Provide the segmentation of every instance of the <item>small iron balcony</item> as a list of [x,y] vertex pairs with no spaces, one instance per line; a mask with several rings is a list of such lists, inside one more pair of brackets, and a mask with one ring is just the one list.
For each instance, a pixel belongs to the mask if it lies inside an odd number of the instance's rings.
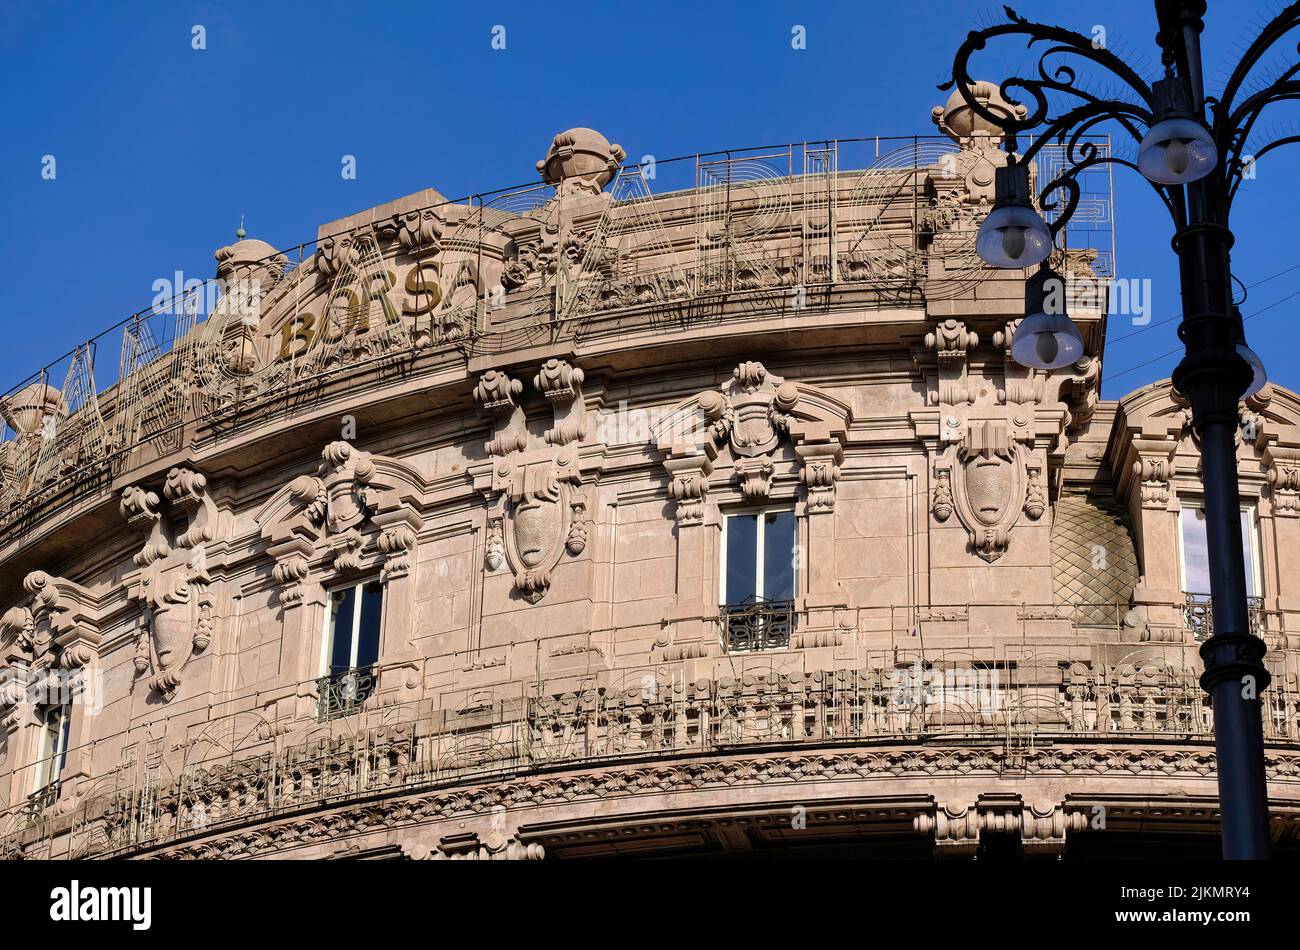
[[318,720],[323,722],[345,716],[361,708],[365,701],[374,691],[376,684],[374,667],[368,666],[351,669],[318,679]]
[[[1186,593],[1184,597],[1183,612],[1184,626],[1191,632],[1195,642],[1203,642],[1213,635],[1213,615],[1211,603],[1211,595],[1207,593]],[[1247,596],[1249,632],[1262,638],[1264,629],[1263,598],[1259,596]]]
[[794,623],[794,602],[790,600],[769,600],[750,598],[739,604],[731,604],[721,607],[719,620],[724,648],[729,652],[748,652],[789,647]]
[[55,780],[34,792],[27,797],[26,805],[28,818],[33,820],[39,817],[57,801],[61,784]]

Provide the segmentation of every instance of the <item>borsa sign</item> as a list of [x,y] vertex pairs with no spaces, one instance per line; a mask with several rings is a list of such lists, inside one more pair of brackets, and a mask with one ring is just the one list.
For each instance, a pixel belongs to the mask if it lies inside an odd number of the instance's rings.
[[342,341],[350,336],[370,333],[376,321],[395,327],[430,318],[444,298],[440,277],[440,265],[436,262],[427,259],[408,268],[401,283],[403,293],[394,298],[394,290],[399,284],[397,272],[387,269],[357,275],[349,282],[336,281],[330,291],[320,301],[320,313],[305,309],[289,312],[279,328],[278,359],[300,358],[315,346]]

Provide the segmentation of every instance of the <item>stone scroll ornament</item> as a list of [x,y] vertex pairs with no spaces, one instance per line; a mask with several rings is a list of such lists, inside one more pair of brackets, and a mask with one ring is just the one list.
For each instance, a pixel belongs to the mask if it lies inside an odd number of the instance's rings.
[[35,570],[23,578],[24,597],[0,616],[0,662],[10,664],[16,661],[35,670],[59,668],[70,670],[92,666],[98,658],[98,649],[101,639],[98,602],[89,590],[69,580]]
[[315,474],[297,476],[265,505],[256,517],[275,563],[272,572],[280,604],[287,608],[303,603],[306,581],[314,570],[324,569],[336,575],[355,575],[378,568],[381,582],[407,576],[412,570],[412,554],[424,523],[418,509],[425,490],[419,473],[393,458],[365,452],[340,439],[324,446]]
[[[145,529],[146,541],[133,558],[140,569],[129,582],[130,599],[143,609],[134,661],[136,675],[147,678],[148,686],[164,698],[170,698],[182,680],[183,671],[193,658],[207,650],[213,638],[215,622],[214,597],[206,559],[206,544],[218,539],[221,517],[209,493],[206,476],[191,469],[179,466],[168,471],[161,495],[142,486],[130,486],[123,490],[119,508],[131,526]],[[170,526],[174,515],[180,515],[184,526],[174,532]]]
[[712,470],[720,457],[730,456],[734,481],[746,503],[764,503],[771,497],[775,476],[788,467],[780,454],[783,440],[792,445],[798,460],[797,481],[804,486],[809,513],[833,511],[851,408],[813,386],[790,382],[768,371],[760,361],[744,361],[719,389],[706,391],[674,408],[657,428],[654,436],[671,479],[668,490],[676,505],[676,516],[679,524],[698,524],[703,519]]
[[1039,519],[1046,510],[1045,489],[1041,482],[1041,469],[1029,462],[1028,453],[1013,435],[1006,420],[987,419],[969,422],[962,441],[947,449],[936,467],[931,510],[937,521],[944,522],[955,512],[969,533],[972,551],[989,563],[1001,557],[1008,548],[1011,530],[1022,512],[1033,521]]
[[490,480],[481,486],[490,503],[484,563],[489,573],[508,566],[514,576],[514,588],[529,604],[543,600],[553,583],[553,572],[566,552],[576,558],[586,549],[590,524],[578,449],[586,433],[586,411],[582,393],[583,371],[563,360],[549,359],[533,379],[534,387],[551,403],[555,424],[544,432],[545,447],[530,440],[524,410],[516,401],[523,391],[523,383],[498,370],[485,371],[473,393],[481,410],[493,417],[493,435],[484,448],[493,459]]

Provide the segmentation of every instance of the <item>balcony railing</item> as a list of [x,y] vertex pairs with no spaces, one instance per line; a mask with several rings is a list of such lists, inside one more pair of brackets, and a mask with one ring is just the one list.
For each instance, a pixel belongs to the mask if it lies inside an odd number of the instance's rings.
[[58,800],[60,784],[57,780],[49,783],[31,794],[27,797],[26,808],[28,817],[33,820],[39,817]]
[[344,716],[359,710],[375,689],[376,680],[374,667],[368,666],[330,675],[317,680],[318,696],[318,720],[324,722]]
[[[1198,643],[1209,639],[1213,634],[1213,617],[1211,595],[1206,593],[1186,593],[1184,597],[1183,612],[1184,625],[1192,634],[1193,640]],[[1260,637],[1264,636],[1265,619],[1262,596],[1247,596],[1248,620],[1251,633]]]
[[[926,648],[930,632],[948,626],[967,632],[962,610],[860,609],[849,627],[798,629],[798,640],[812,638],[827,649],[710,652],[690,658],[690,669],[670,661],[630,665],[619,644],[653,641],[662,631],[658,623],[519,641],[369,667],[302,683],[274,683],[224,698],[196,722],[185,721],[159,745],[153,721],[140,721],[117,733],[93,735],[68,753],[78,775],[68,789],[0,811],[0,855],[19,846],[32,857],[66,834],[56,850],[74,857],[127,853],[354,796],[452,786],[545,769],[600,767],[624,757],[726,755],[746,747],[779,747],[794,755],[841,743],[929,743],[997,749],[1012,757],[1052,743],[1212,743],[1214,714],[1197,682],[1202,666],[1187,631],[1128,631],[1129,640],[1097,639],[1097,628],[1074,626],[1074,639],[1055,632],[1068,622],[1057,607],[1011,609],[1006,621],[1022,635],[962,648]],[[1273,682],[1262,697],[1263,734],[1270,744],[1300,748],[1300,653],[1291,646],[1269,651]],[[33,788],[36,762],[9,774],[10,787]],[[1054,637],[1044,643],[1032,639],[1035,628]],[[762,631],[770,643],[779,625],[773,622]],[[1269,619],[1277,637],[1282,617]]]
[[750,599],[740,604],[726,605],[721,609],[719,618],[723,646],[729,652],[749,652],[789,647],[795,620],[794,602],[790,600],[771,601],[762,599]]
[[[125,768],[97,779],[63,820],[72,857],[129,852],[200,833],[212,833],[276,814],[365,794],[445,786],[542,768],[596,766],[625,756],[726,754],[746,746],[816,747],[865,741],[998,744],[1017,756],[1041,742],[1211,741],[1213,716],[1197,683],[1197,666],[1154,657],[1116,662],[1039,663],[1034,656],[984,663],[959,658],[903,659],[896,653],[863,655],[855,668],[780,671],[768,662],[777,656],[798,660],[797,651],[721,659],[714,676],[687,681],[662,670],[613,672],[602,686],[587,678],[438,691],[440,697],[361,705],[381,681],[374,669],[331,679],[321,711],[328,717],[357,713],[341,730],[308,722],[277,739],[256,728],[233,750],[206,738],[190,748],[211,750],[178,771]],[[1300,744],[1300,692],[1282,682],[1264,696],[1263,725],[1268,742]],[[0,826],[0,836],[31,825],[36,813],[28,807],[21,825]]]

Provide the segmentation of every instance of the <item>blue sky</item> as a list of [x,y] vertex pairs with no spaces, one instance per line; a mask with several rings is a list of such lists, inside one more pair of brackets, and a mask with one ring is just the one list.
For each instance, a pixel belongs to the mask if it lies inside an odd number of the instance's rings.
[[[674,2],[606,4],[372,2],[80,3],[6,0],[0,5],[0,74],[5,128],[0,143],[0,391],[149,302],[159,278],[213,276],[213,250],[230,242],[243,213],[249,234],[283,247],[310,240],[318,224],[429,186],[450,197],[536,180],[533,166],[557,130],[580,125],[595,127],[636,157],[677,155],[718,148],[851,136],[931,134],[930,109],[946,97],[936,89],[967,30],[1001,18],[1000,6],[946,2]],[[1234,209],[1235,273],[1252,288],[1246,306],[1248,338],[1277,382],[1300,389],[1300,359],[1290,329],[1300,305],[1300,261],[1293,225],[1300,210],[1298,147],[1264,160]],[[1103,393],[1110,399],[1168,374],[1177,362],[1175,324],[1158,322],[1180,313],[1168,218],[1144,181],[1123,170],[1115,175],[1119,277],[1152,280],[1153,325],[1138,334],[1125,316],[1111,321]],[[1147,77],[1157,78],[1152,3],[1020,0],[1020,14],[1087,32],[1103,24],[1111,49],[1135,51]],[[1214,92],[1254,24],[1276,5],[1249,0],[1212,1],[1204,42],[1210,87]],[[1023,47],[1008,45],[984,56],[983,79],[1033,64]],[[356,180],[339,175],[342,155],[356,155]],[[795,23],[806,27],[807,49],[790,46]],[[506,50],[490,46],[495,25],[506,27]],[[195,24],[206,30],[206,50],[190,47]],[[57,178],[41,178],[45,155],[55,156]]]

